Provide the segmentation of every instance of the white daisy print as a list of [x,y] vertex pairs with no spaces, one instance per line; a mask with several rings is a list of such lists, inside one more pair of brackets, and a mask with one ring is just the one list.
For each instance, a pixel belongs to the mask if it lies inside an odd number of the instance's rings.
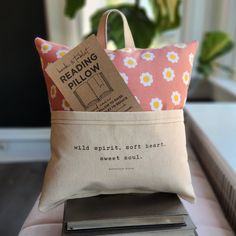
[[152,98],[150,102],[150,106],[152,111],[154,111],[161,110],[163,106],[161,99],[157,98]]
[[168,60],[173,63],[177,63],[179,59],[179,57],[177,53],[173,51],[169,52],[168,51],[167,55],[166,55]]
[[56,56],[58,59],[63,57],[68,51],[66,50],[61,49],[63,50],[59,50],[56,52]]
[[173,93],[172,91],[171,99],[173,104],[175,105],[179,105],[181,101],[181,96],[179,92],[178,91],[174,91]]
[[144,52],[141,56],[141,58],[148,61],[152,61],[155,57],[154,53],[150,52]]
[[52,99],[54,99],[56,97],[57,91],[56,86],[54,85],[52,85],[50,89],[50,94]]
[[193,62],[194,56],[191,52],[189,55],[189,62],[191,66],[193,66]]
[[43,43],[41,46],[41,51],[43,54],[48,53],[48,50],[49,52],[52,48],[52,45],[51,45],[47,43]]
[[126,84],[128,84],[128,76],[124,73],[120,73],[121,76]]
[[188,71],[185,71],[183,74],[182,79],[185,85],[188,85],[190,81],[190,75]]
[[136,100],[140,105],[140,101],[138,97],[136,95],[135,97]]
[[163,77],[166,81],[168,81],[168,82],[173,80],[175,76],[174,70],[169,67],[167,69],[166,67],[162,73]]
[[180,48],[186,48],[186,44],[184,43],[176,43],[178,44],[174,44],[175,47]]
[[135,68],[137,66],[137,62],[135,58],[129,57],[125,57],[123,60],[124,65],[129,68]]
[[146,73],[142,73],[140,76],[140,83],[144,85],[145,87],[150,86],[151,86],[151,85],[153,82],[153,78],[152,74],[148,73],[150,72],[144,72]]
[[109,55],[108,53],[108,55],[110,59],[110,60],[114,60],[115,58],[115,54],[110,53]]
[[70,111],[70,107],[68,103],[64,98],[62,101],[62,108],[66,111]]

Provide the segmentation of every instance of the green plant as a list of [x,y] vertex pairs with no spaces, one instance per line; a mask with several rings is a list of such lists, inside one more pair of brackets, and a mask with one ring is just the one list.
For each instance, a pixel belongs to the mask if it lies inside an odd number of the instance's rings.
[[234,73],[234,70],[228,66],[222,64],[215,61],[218,58],[226,54],[233,49],[234,45],[233,41],[231,40],[229,35],[227,33],[218,31],[216,32],[209,32],[205,33],[201,46],[200,53],[198,60],[197,71],[205,77],[203,78],[208,78],[214,71],[217,67],[218,68],[225,71],[230,74]]
[[[126,16],[129,22],[129,24],[135,40],[136,47],[145,48],[149,46],[155,36],[169,30],[175,29],[180,26],[181,18],[179,12],[180,0],[148,0],[152,7],[154,19],[149,18],[144,8],[140,7],[140,1],[136,0],[134,4],[122,4],[115,7],[117,9],[123,12]],[[117,47],[123,47],[123,30],[121,20],[117,13],[110,16],[108,28],[109,35],[110,39],[113,40]],[[76,12],[84,6],[86,0],[66,0],[65,11],[65,15],[71,18],[75,16]],[[96,34],[99,20],[103,12],[114,7],[108,6],[95,12],[91,18],[91,30],[90,34]]]

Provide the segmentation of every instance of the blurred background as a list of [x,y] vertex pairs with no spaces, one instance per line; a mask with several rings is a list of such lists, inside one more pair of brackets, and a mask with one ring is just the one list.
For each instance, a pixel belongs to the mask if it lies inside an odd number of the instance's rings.
[[[187,110],[194,120],[194,114],[202,110],[206,111],[215,104],[217,111],[216,116],[222,114],[236,118],[236,110],[234,104],[236,100],[236,50],[234,46],[236,39],[236,0],[138,0],[134,1],[130,0],[123,1],[115,0],[56,0],[34,1],[27,0],[21,1],[2,1],[0,21],[2,53],[0,59],[1,70],[0,105],[0,205],[6,206],[0,214],[0,235],[13,235],[19,229],[39,192],[46,163],[50,156],[49,144],[50,124],[50,113],[45,84],[38,56],[34,44],[34,37],[39,37],[70,46],[75,46],[91,33],[96,33],[99,18],[106,9],[115,8],[120,10],[127,16],[136,45],[138,48],[158,47],[179,42],[187,42],[193,40],[199,40],[199,49],[195,60],[189,92]],[[116,15],[112,15],[109,22],[109,48],[123,48],[122,27],[120,20]],[[19,216],[14,225],[12,234],[6,231],[6,226],[9,221],[6,215],[13,216],[16,212]],[[218,130],[222,137],[234,146],[235,138],[234,133],[227,135]],[[201,117],[197,122],[211,124],[212,114],[208,117]],[[232,132],[236,131],[235,120],[227,122]],[[235,159],[231,157],[229,164],[235,172],[236,165]],[[228,107],[223,104],[232,104],[226,109],[234,112],[227,115],[223,108]],[[226,156],[231,147],[225,146]],[[230,155],[235,154],[235,149],[230,149]],[[10,198],[12,195],[17,196],[17,201]],[[197,103],[197,108],[190,106]],[[27,189],[22,189],[23,184]],[[208,106],[203,109],[204,104]],[[19,205],[24,206],[18,209]],[[220,150],[224,153],[224,149]]]
[[[1,15],[1,35],[2,49],[4,57],[1,57],[1,74],[3,83],[0,87],[1,98],[0,103],[2,110],[0,117],[0,127],[49,127],[49,109],[45,86],[38,57],[34,45],[34,38],[37,36],[73,47],[79,43],[82,39],[91,33],[96,33],[98,19],[103,11],[110,8],[117,8],[123,11],[128,18],[135,40],[136,46],[141,48],[154,47],[160,47],[164,45],[179,42],[187,42],[193,40],[198,40],[200,45],[194,67],[192,83],[190,87],[189,101],[198,100],[212,100],[235,99],[235,96],[229,96],[229,91],[222,91],[227,87],[232,92],[236,78],[234,71],[236,63],[236,51],[233,45],[236,38],[236,31],[234,10],[236,6],[236,2],[232,0],[197,0],[172,0],[168,1],[162,0],[129,1],[107,0],[94,1],[90,0],[49,0],[32,2],[27,0],[22,3],[16,1],[3,3],[4,10]],[[122,28],[119,17],[113,15],[110,20],[110,48],[123,47],[123,40],[121,32]],[[210,94],[208,81],[212,87]],[[214,90],[217,86],[219,91]]]

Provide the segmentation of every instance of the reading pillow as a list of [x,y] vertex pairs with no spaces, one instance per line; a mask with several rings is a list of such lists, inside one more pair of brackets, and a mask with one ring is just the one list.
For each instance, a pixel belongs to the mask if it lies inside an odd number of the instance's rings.
[[100,22],[97,37],[102,47],[106,50],[106,26],[107,18],[112,11],[118,12],[123,18],[126,49],[111,51],[107,50],[108,55],[115,65],[132,93],[140,104],[143,111],[139,112],[95,112],[71,111],[70,107],[45,71],[46,66],[64,55],[69,50],[67,47],[37,38],[35,42],[40,55],[48,89],[51,107],[51,157],[46,172],[39,207],[40,211],[47,211],[68,199],[93,196],[101,194],[168,192],[175,193],[192,202],[195,197],[191,181],[186,148],[185,129],[183,119],[183,107],[186,99],[192,66],[197,43],[181,44],[169,46],[159,49],[138,49],[134,47],[131,33],[124,15],[115,9],[104,13]]
[[[131,92],[140,104],[142,110],[147,111],[178,109],[183,109],[187,96],[188,87],[190,82],[193,60],[197,46],[197,41],[192,42],[172,45],[161,48],[153,49],[148,49],[128,48],[113,50],[115,51],[106,50],[108,55],[121,75]],[[53,62],[62,57],[65,53],[69,51],[68,47],[38,38],[36,38],[35,42],[39,55],[41,59],[44,76],[46,81],[51,110],[71,110],[69,105],[48,75],[45,70],[48,64]]]

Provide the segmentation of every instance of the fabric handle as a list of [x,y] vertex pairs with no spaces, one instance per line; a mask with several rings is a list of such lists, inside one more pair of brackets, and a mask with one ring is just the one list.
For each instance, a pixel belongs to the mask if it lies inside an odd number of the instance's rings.
[[102,15],[102,16],[99,23],[97,35],[97,38],[102,47],[105,49],[107,48],[107,24],[109,15],[114,12],[119,14],[122,17],[124,34],[125,46],[125,48],[135,48],[135,46],[132,34],[126,18],[124,14],[120,11],[115,9],[111,9],[107,11]]

